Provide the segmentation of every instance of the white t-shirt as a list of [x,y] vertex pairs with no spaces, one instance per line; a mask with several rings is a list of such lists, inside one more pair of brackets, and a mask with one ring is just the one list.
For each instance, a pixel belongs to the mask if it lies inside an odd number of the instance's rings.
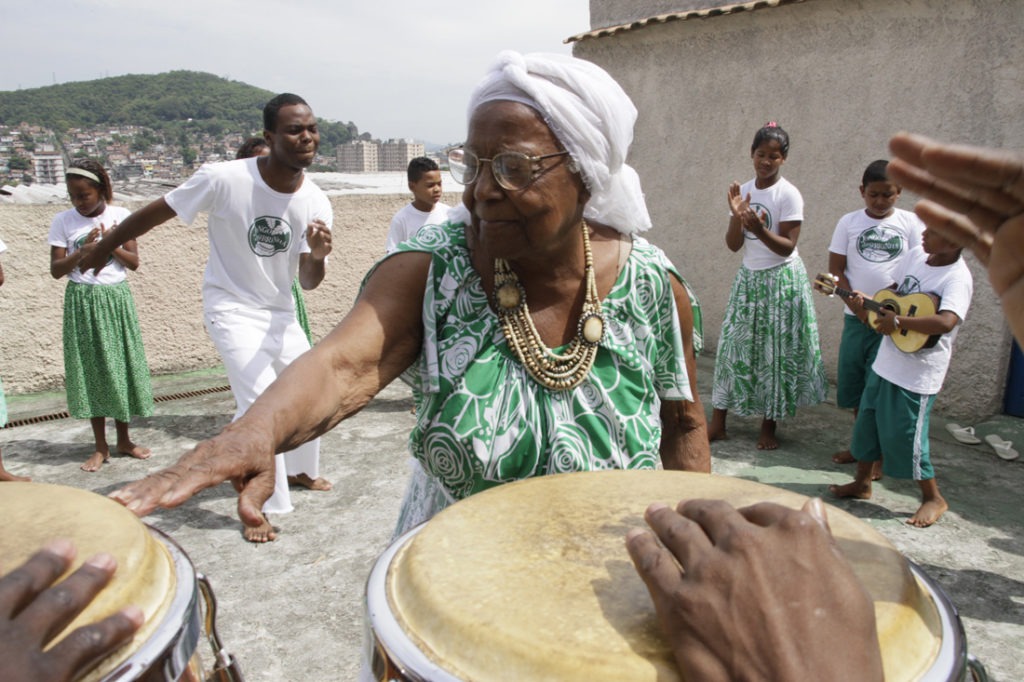
[[914,249],[903,258],[897,271],[898,294],[927,293],[937,295],[940,299],[938,311],[950,311],[956,314],[960,321],[951,331],[941,336],[935,346],[912,353],[905,353],[899,350],[890,337],[886,336],[882,342],[872,368],[879,376],[907,390],[924,395],[937,394],[941,388],[951,359],[953,343],[969,308],[973,291],[973,279],[969,269],[962,257],[950,265],[937,267],[926,265],[928,254],[922,249]]
[[440,202],[428,213],[415,208],[411,202],[395,213],[391,221],[386,241],[386,253],[389,254],[396,250],[399,244],[411,238],[425,225],[443,224],[447,219],[450,207]]
[[[803,220],[803,199],[798,189],[784,178],[780,178],[771,187],[763,189],[756,188],[754,178],[742,185],[740,191],[743,198],[750,194],[750,205],[760,216],[767,230],[778,234],[780,223]],[[798,257],[798,252],[796,247],[788,257],[778,255],[771,250],[753,234],[743,230],[743,235],[745,239],[743,261],[743,265],[751,270],[762,270],[777,266]]]
[[[79,249],[92,229],[100,227],[108,231],[130,215],[130,211],[123,207],[107,205],[103,213],[94,217],[83,216],[75,208],[58,213],[53,220],[48,235],[48,242],[50,246],[65,248],[66,254],[70,255]],[[126,280],[126,268],[111,255],[106,266],[96,276],[91,269],[82,272],[77,266],[69,274],[70,280],[79,284],[100,285],[116,284]]]
[[255,157],[204,165],[184,183],[164,196],[166,202],[186,224],[191,224],[199,212],[207,212],[210,250],[203,285],[204,311],[212,312],[245,306],[282,311],[294,311],[291,286],[298,270],[300,254],[311,251],[305,237],[307,226],[315,219],[321,219],[330,229],[333,223],[333,213],[328,197],[306,176],[298,190],[291,194],[276,192],[261,179]]
[[[895,273],[901,259],[910,251],[920,247],[925,224],[912,212],[896,208],[890,216],[880,219],[869,216],[866,210],[854,211],[843,216],[838,222],[828,251],[846,257],[846,268],[844,273],[852,289],[863,292],[870,296],[896,282]],[[844,307],[846,314],[853,315],[852,311]]]

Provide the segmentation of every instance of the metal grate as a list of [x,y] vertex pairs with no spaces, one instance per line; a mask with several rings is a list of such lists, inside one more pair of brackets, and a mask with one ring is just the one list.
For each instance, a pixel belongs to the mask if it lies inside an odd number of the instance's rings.
[[[226,385],[222,386],[214,387],[193,391],[189,391],[154,397],[154,402],[159,403],[211,394],[230,390],[230,386]],[[60,412],[14,420],[9,422],[1,428],[6,429],[68,418],[70,417],[69,413],[65,410]]]

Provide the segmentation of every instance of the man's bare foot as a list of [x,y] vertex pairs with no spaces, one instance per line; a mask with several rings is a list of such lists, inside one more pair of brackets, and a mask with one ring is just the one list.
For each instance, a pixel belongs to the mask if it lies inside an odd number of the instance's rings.
[[847,484],[840,486],[834,484],[829,486],[829,491],[837,497],[843,498],[870,499],[872,495],[871,481],[863,482],[855,480]]
[[776,432],[777,422],[770,420],[763,420],[757,445],[757,449],[762,450],[773,450],[778,448],[778,442],[775,435]]
[[139,446],[130,441],[124,444],[118,443],[117,448],[117,453],[130,456],[142,460],[150,458],[152,454],[150,449]]
[[276,540],[276,531],[264,515],[263,521],[260,525],[253,527],[247,526],[243,526],[243,536],[247,541],[255,543],[264,543]]
[[31,480],[29,477],[20,476],[12,474],[5,469],[0,464],[0,482],[27,482]]
[[109,461],[109,451],[107,452],[97,450],[86,462],[81,465],[81,470],[88,472],[94,472],[99,470],[103,464]]
[[912,517],[905,522],[908,524],[920,528],[931,526],[948,510],[948,505],[945,499],[940,496],[934,499],[924,501]]
[[849,449],[837,452],[832,455],[831,459],[834,463],[841,464],[854,463],[856,460]]
[[321,477],[314,479],[304,473],[293,476],[287,476],[288,485],[299,485],[311,490],[320,491],[328,491],[332,489],[333,485],[331,482]]

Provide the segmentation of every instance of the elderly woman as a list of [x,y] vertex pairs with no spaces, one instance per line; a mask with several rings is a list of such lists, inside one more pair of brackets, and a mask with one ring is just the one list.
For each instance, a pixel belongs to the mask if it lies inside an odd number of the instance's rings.
[[184,456],[177,464],[113,494],[139,515],[159,506],[175,506],[199,490],[232,478],[240,492],[239,512],[246,525],[259,524],[261,504],[273,491],[273,455],[320,435],[364,406],[400,374],[415,389],[417,422],[409,441],[418,466],[404,504],[398,530],[417,524],[451,502],[498,484],[534,476],[591,469],[654,468],[659,458],[666,468],[710,471],[710,457],[703,410],[696,392],[694,353],[700,342],[697,304],[664,254],[635,234],[651,227],[637,175],[625,162],[636,111],[623,90],[597,65],[569,57],[505,52],[471,95],[467,143],[450,154],[452,172],[465,186],[463,203],[447,224],[425,228],[371,271],[352,310],[326,338],[289,368],[240,419]]

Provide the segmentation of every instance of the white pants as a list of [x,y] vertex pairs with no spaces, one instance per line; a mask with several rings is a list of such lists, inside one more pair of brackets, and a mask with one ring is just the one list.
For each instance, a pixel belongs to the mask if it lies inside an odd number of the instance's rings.
[[[205,326],[223,361],[236,403],[235,421],[242,416],[262,393],[293,360],[310,348],[309,343],[293,312],[274,312],[257,309],[240,307],[232,310],[204,314]],[[319,437],[285,453],[275,455],[275,492],[263,506],[263,513],[285,513],[293,511],[287,477],[304,473],[314,479],[318,477],[319,453]]]

